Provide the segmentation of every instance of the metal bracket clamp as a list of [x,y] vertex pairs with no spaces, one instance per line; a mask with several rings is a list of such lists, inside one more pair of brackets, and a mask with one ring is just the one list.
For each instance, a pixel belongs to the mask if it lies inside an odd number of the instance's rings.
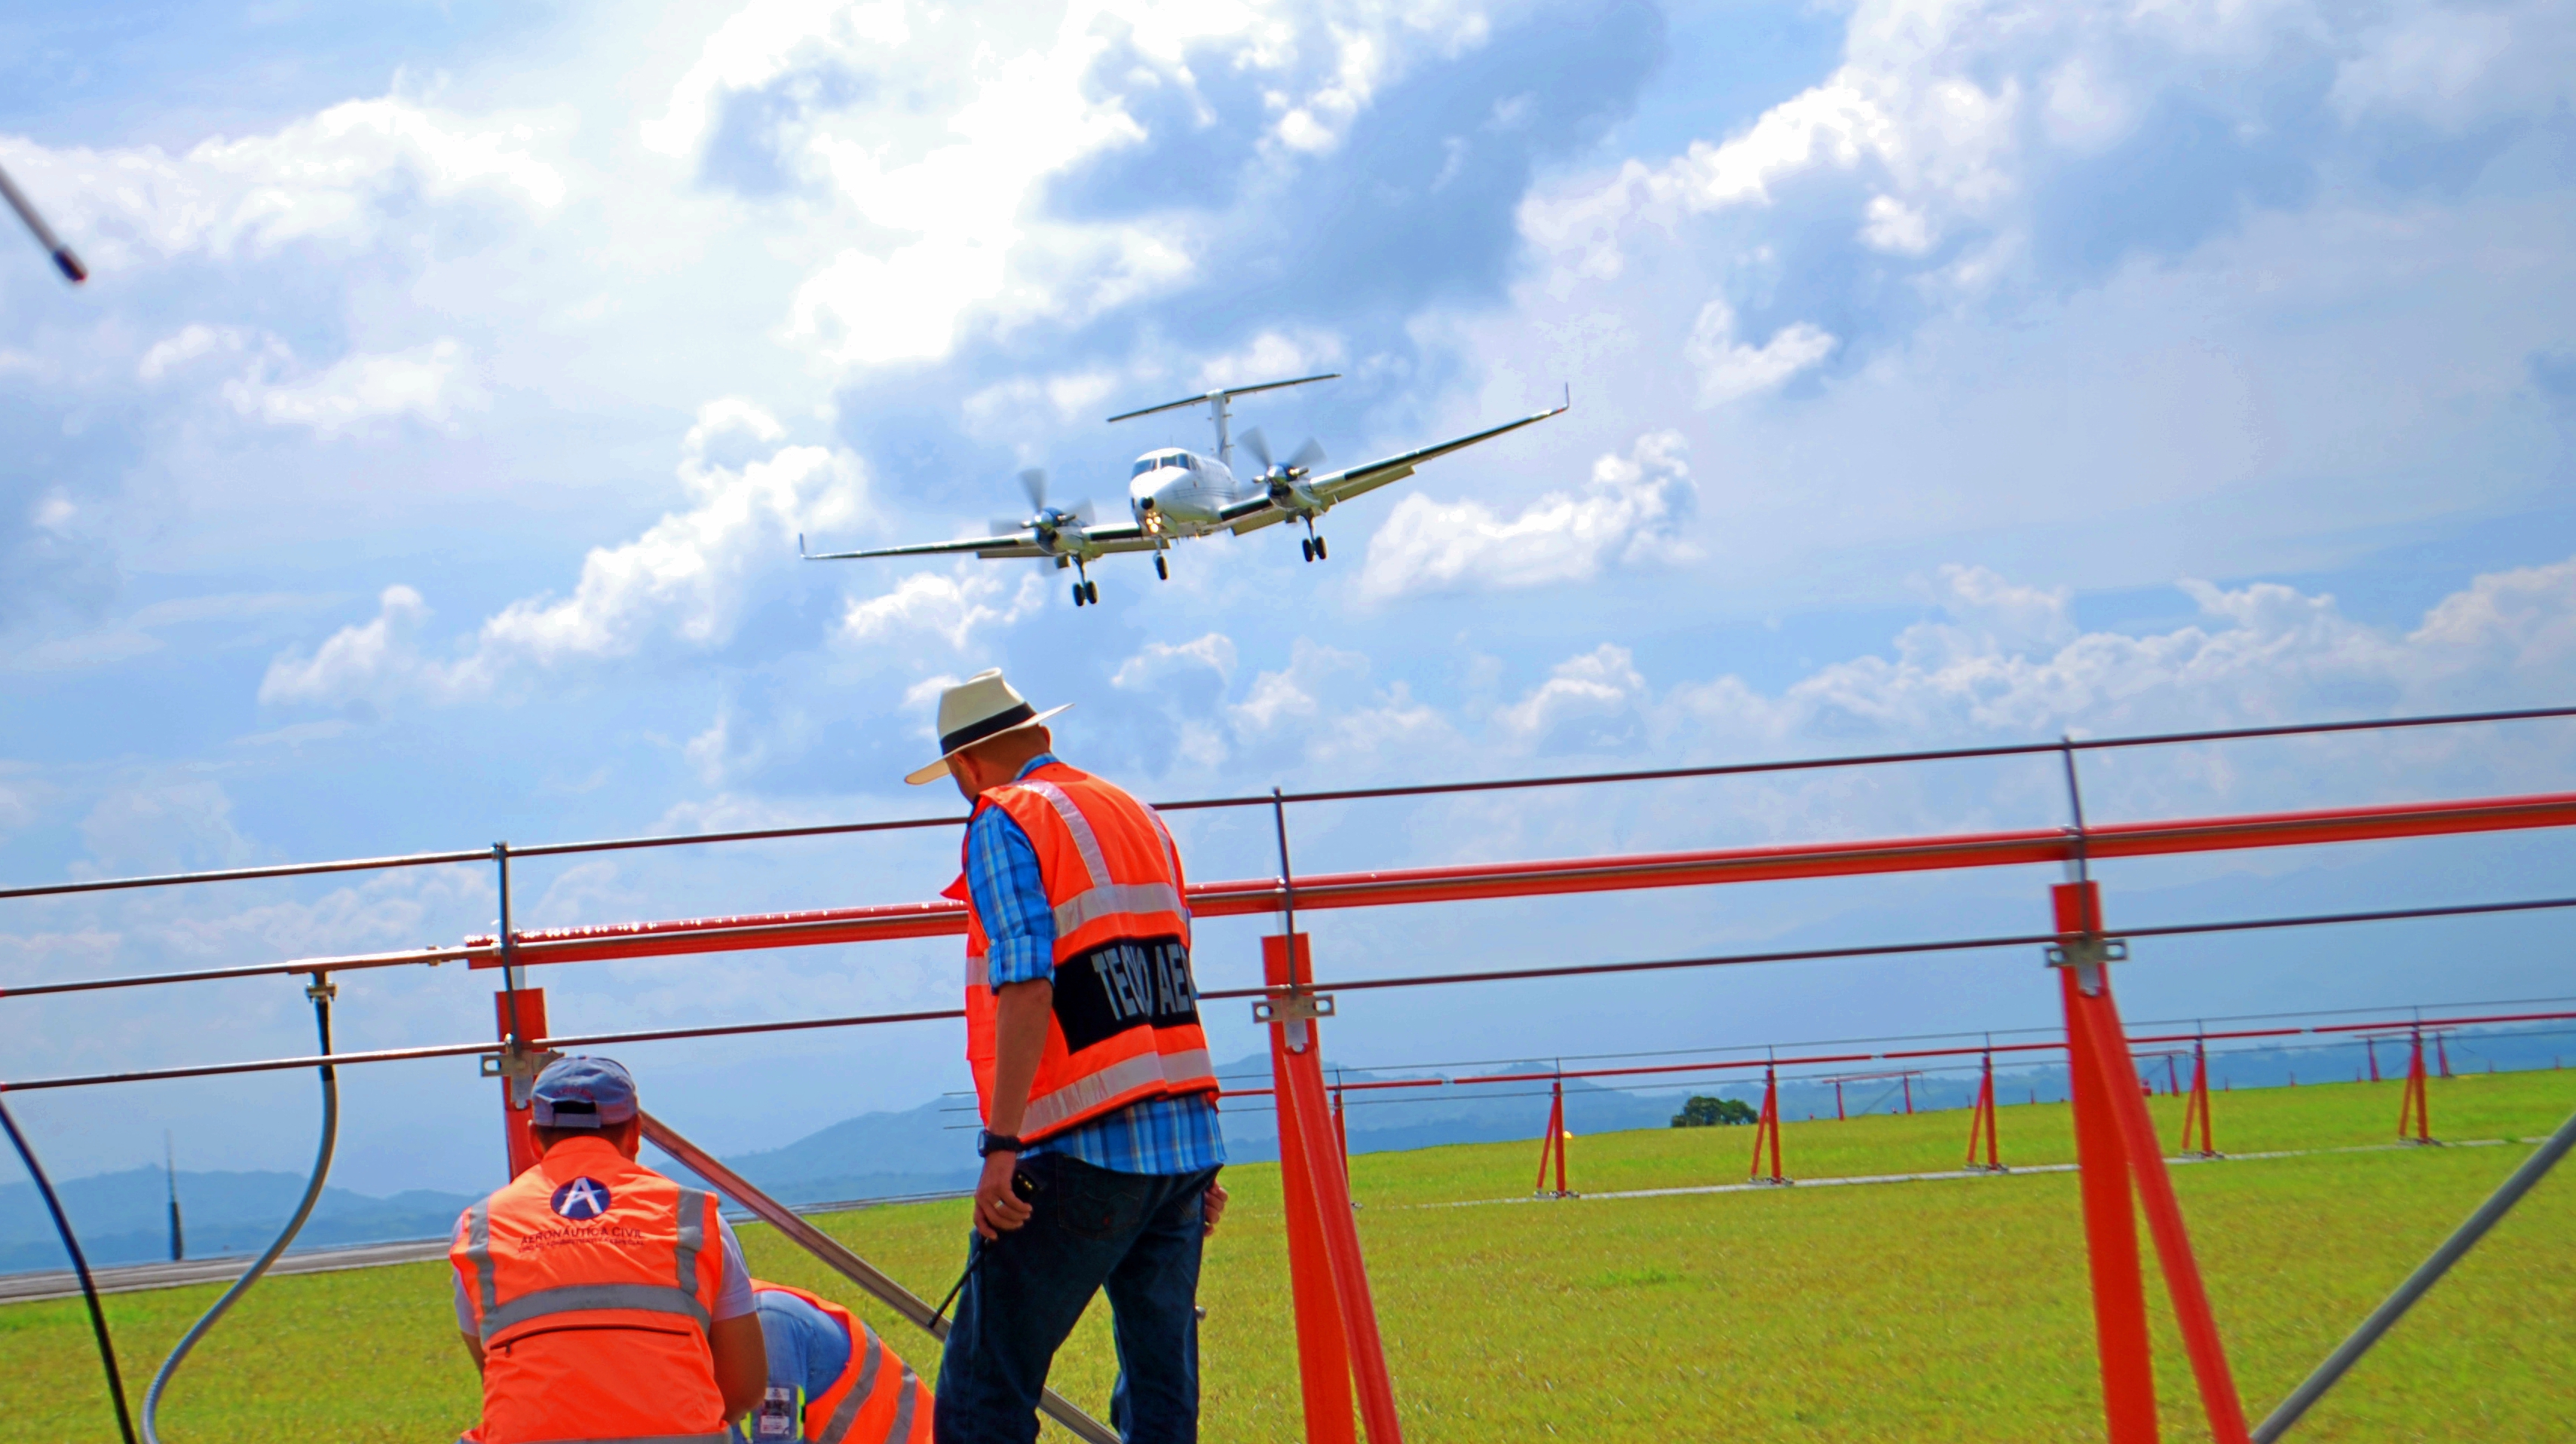
[[1255,1000],[1251,1006],[1256,1024],[1266,1024],[1274,1022],[1299,1022],[1335,1016],[1333,995],[1316,993],[1305,989],[1288,989],[1274,998]]
[[524,1110],[531,1106],[534,1081],[548,1065],[564,1056],[559,1050],[530,1050],[514,1042],[498,1053],[480,1055],[479,1072],[482,1077],[508,1080],[511,1107]]
[[328,972],[318,971],[310,975],[312,980],[304,991],[308,999],[318,1003],[336,998],[338,991],[336,983],[332,982]]
[[2076,970],[2079,989],[2087,996],[2099,996],[2103,990],[2103,966],[2109,963],[2127,961],[2129,954],[2126,939],[2086,935],[2062,944],[2049,944],[2044,951],[2045,963],[2051,967],[2071,967]]

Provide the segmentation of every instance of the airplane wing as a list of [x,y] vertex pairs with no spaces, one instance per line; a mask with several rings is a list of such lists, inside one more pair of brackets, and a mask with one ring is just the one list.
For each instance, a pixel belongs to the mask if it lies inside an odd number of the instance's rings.
[[[1309,485],[1327,504],[1335,504],[1407,477],[1420,464],[1563,413],[1570,405],[1570,396],[1557,407],[1463,437],[1403,453],[1364,466],[1349,468],[1315,478]],[[1238,533],[1251,528],[1238,526]]]
[[1041,557],[1049,554],[1036,544],[1031,534],[1020,533],[980,538],[965,538],[944,542],[911,544],[885,548],[823,553],[805,553],[800,535],[800,556],[809,561],[951,554],[970,554],[990,559]]
[[[828,553],[811,553],[803,550],[803,537],[799,536],[800,556],[808,561],[964,554],[990,559],[1043,558],[1057,554],[1039,545],[1033,532],[1024,531],[981,538],[968,537],[950,541]],[[1084,542],[1097,551],[1116,553],[1155,550],[1156,543],[1134,522],[1090,526],[1083,530]]]

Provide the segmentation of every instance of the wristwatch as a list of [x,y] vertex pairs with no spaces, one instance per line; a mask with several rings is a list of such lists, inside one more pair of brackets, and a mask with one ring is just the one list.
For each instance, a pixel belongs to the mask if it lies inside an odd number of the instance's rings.
[[1022,1140],[1012,1135],[996,1134],[989,1131],[979,1131],[977,1151],[979,1157],[986,1157],[996,1152],[1006,1152],[1016,1154],[1024,1150]]

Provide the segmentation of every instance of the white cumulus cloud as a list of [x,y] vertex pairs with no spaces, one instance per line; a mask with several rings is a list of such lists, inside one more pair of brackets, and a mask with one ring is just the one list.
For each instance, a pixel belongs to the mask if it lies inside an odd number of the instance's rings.
[[1703,408],[1719,405],[1778,387],[1802,371],[1822,362],[1836,346],[1836,338],[1803,321],[1782,328],[1758,348],[1735,340],[1735,314],[1722,296],[1705,304],[1683,351],[1698,377],[1698,401]]
[[949,573],[918,573],[903,579],[893,590],[870,598],[851,598],[845,609],[839,631],[846,641],[863,644],[896,641],[916,632],[944,638],[952,648],[963,651],[978,628],[1011,626],[1041,609],[1048,590],[1046,581],[1034,572],[1024,573],[1013,588],[987,563],[961,562]]
[[[703,651],[730,641],[763,581],[774,577],[795,533],[809,526],[839,526],[856,519],[866,498],[865,476],[855,456],[822,446],[781,444],[785,428],[768,412],[744,400],[709,402],[684,439],[678,475],[694,504],[665,515],[638,538],[589,552],[571,595],[521,598],[486,620],[466,648],[449,658],[430,656],[415,641],[426,608],[419,593],[406,585],[386,589],[376,619],[343,629],[308,656],[292,651],[274,660],[261,687],[264,702],[332,702],[409,693],[440,701],[487,695],[514,675],[624,657],[659,643]],[[768,456],[732,468],[708,460],[709,444],[733,432],[775,447]]]
[[1588,485],[1580,493],[1549,492],[1508,520],[1473,498],[1444,503],[1415,492],[1401,501],[1371,541],[1359,586],[1362,597],[1383,600],[1411,593],[1462,587],[1512,588],[1589,580],[1608,563],[1679,559],[1691,553],[1681,529],[1695,508],[1696,492],[1685,461],[1686,445],[1678,433],[1666,431],[1642,435],[1627,456],[1605,455],[1596,460]]
[[226,258],[306,241],[349,247],[373,245],[400,212],[423,201],[444,204],[479,195],[542,210],[559,205],[567,191],[560,171],[538,153],[549,129],[535,120],[447,115],[397,96],[341,103],[264,135],[211,138],[175,156],[155,146],[55,150],[0,136],[0,161],[46,202],[58,231],[82,238],[80,248],[94,264],[112,268],[193,254]]

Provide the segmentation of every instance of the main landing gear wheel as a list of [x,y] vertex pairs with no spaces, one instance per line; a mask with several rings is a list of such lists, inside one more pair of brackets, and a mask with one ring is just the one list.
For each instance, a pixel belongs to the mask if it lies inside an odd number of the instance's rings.
[[1091,604],[1099,604],[1099,596],[1096,582],[1085,582],[1083,585],[1087,600]]
[[1166,558],[1158,553],[1154,559],[1154,567],[1158,579],[1168,581],[1169,575]]
[[1304,561],[1310,563],[1314,561],[1316,556],[1315,544],[1313,540],[1300,538],[1301,554]]
[[1327,559],[1328,555],[1327,546],[1324,538],[1317,536],[1313,539],[1313,550],[1315,559],[1320,560]]
[[1074,605],[1078,608],[1086,604],[1086,588],[1083,582],[1078,581],[1072,585],[1072,597]]

